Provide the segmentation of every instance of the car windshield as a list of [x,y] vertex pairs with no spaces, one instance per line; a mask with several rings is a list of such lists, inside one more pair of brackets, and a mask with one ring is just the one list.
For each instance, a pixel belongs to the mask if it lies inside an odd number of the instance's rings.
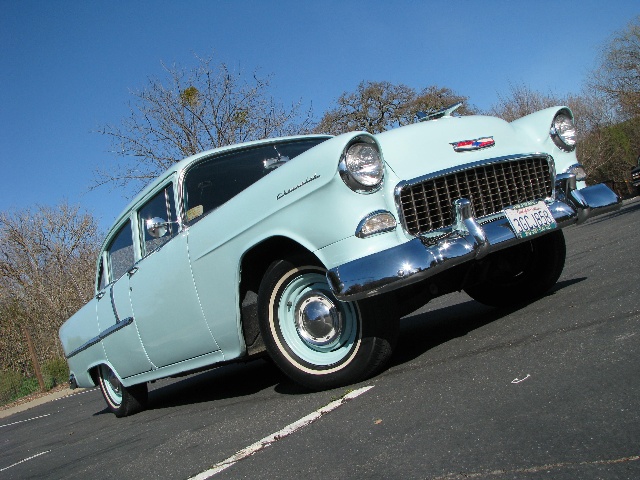
[[224,203],[283,164],[304,152],[327,140],[327,137],[316,137],[299,140],[290,140],[253,147],[208,158],[193,166],[186,174],[184,183],[185,201],[188,222],[192,223]]

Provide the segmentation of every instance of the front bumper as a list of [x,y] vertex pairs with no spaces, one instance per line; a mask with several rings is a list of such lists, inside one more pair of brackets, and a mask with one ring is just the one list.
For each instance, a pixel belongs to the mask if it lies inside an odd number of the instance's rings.
[[[521,239],[515,235],[508,221],[504,216],[483,224],[473,217],[470,200],[460,199],[455,202],[456,219],[451,234],[432,245],[428,245],[419,237],[397,246],[344,264],[327,271],[327,278],[337,299],[344,301],[359,300],[403,287],[430,277],[459,264],[483,257],[489,253],[503,249],[532,238]],[[603,183],[577,190],[575,176],[570,174],[560,174],[556,182],[556,199],[548,205],[557,225],[556,229],[583,222],[589,218],[618,209],[621,203],[620,198]]]

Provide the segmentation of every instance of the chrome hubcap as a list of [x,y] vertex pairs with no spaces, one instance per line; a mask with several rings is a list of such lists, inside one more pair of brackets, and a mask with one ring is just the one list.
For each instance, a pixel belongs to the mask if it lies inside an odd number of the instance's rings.
[[332,348],[339,343],[343,328],[343,319],[335,304],[328,296],[316,291],[317,292],[311,292],[301,298],[295,309],[295,317],[296,327],[298,334],[303,341],[309,345],[323,350]]
[[108,381],[115,394],[119,396],[121,395],[121,384],[120,382],[113,372],[109,372]]

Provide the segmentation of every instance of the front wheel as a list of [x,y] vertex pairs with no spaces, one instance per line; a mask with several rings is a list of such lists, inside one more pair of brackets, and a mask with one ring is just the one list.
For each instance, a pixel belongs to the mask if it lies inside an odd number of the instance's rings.
[[557,230],[548,234],[492,254],[480,261],[471,276],[475,279],[472,284],[465,287],[464,291],[474,299],[486,305],[499,307],[512,306],[530,301],[543,295],[556,283],[564,268],[566,253],[566,246],[562,230]]
[[384,304],[371,300],[360,302],[340,302],[334,296],[325,277],[326,270],[300,258],[275,262],[271,265],[261,283],[258,298],[258,306],[260,327],[268,353],[283,372],[299,384],[314,390],[333,388],[362,380],[374,374],[384,366],[390,357],[397,338],[399,321],[388,301]]
[[145,383],[128,387],[123,386],[119,379],[109,367],[105,365],[101,365],[98,369],[98,375],[100,388],[107,404],[109,410],[118,417],[124,417],[139,412],[145,408],[148,400],[148,391],[147,384]]

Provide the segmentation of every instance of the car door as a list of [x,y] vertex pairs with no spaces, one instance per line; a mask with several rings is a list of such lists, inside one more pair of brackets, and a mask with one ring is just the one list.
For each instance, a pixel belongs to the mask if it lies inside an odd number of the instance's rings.
[[111,363],[118,375],[123,378],[148,371],[153,368],[140,340],[137,325],[133,316],[129,293],[129,283],[128,272],[133,267],[135,260],[131,223],[128,219],[119,229],[113,237],[101,258],[100,265],[98,301],[97,309],[99,328],[103,338],[102,342],[107,360]]
[[[169,183],[139,209],[136,218],[141,246],[141,259],[129,272],[129,285],[133,312],[140,336],[150,361],[158,368],[220,350],[203,315],[190,267],[187,244],[188,231],[179,231],[176,219],[173,183]],[[156,226],[147,229],[148,221]]]

